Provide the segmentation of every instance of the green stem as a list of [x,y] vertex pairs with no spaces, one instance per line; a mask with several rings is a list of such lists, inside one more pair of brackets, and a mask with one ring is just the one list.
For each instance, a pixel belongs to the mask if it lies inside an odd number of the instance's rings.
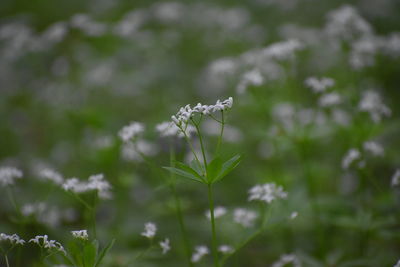
[[200,130],[199,125],[195,123],[196,122],[192,119],[191,119],[193,123],[195,126],[196,130],[198,134],[200,144],[201,148],[202,155],[204,163],[204,165],[206,168],[206,174],[207,172],[207,163],[205,151],[203,143],[202,136]]
[[[180,229],[184,245],[186,257],[188,264],[188,266],[192,267],[194,265],[193,264],[191,260],[191,253],[190,244],[185,225],[179,197],[176,190],[175,177],[176,176],[172,173],[171,172],[171,177],[170,186],[173,197],[174,197],[177,215]],[[171,144],[170,149],[170,166],[174,167],[175,153],[174,149],[173,148]]]
[[6,254],[4,255],[7,267],[10,267],[8,258]]
[[201,166],[201,164],[199,160],[191,143],[188,136],[187,135],[185,131],[181,128],[180,128],[184,135],[184,137],[189,146],[189,147],[195,158],[198,164]]
[[224,112],[222,109],[221,114],[222,119],[221,124],[221,129],[220,134],[218,140],[217,146],[215,154],[218,155],[220,147],[221,144],[224,131],[224,127],[225,123],[224,118]]
[[90,210],[92,214],[91,218],[92,220],[93,234],[95,239],[97,238],[96,223],[96,208],[98,200],[98,194],[97,189],[94,193],[93,206],[91,210]]
[[219,264],[217,246],[217,242],[215,226],[214,207],[214,202],[213,197],[211,184],[208,184],[208,194],[209,204],[211,219],[212,240],[212,250],[214,261],[214,265],[215,267],[219,267],[220,266]]

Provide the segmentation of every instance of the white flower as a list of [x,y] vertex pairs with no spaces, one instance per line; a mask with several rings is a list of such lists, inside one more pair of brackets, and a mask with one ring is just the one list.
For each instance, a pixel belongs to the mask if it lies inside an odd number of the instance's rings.
[[62,176],[62,175],[55,171],[51,169],[47,168],[44,168],[40,170],[39,173],[40,178],[41,178],[52,181],[53,182],[56,184],[61,185],[63,184],[64,180]]
[[329,107],[337,105],[341,103],[341,97],[338,93],[332,92],[333,93],[328,93],[321,96],[318,101],[319,106],[324,107]]
[[[214,208],[214,217],[215,219],[221,217],[227,213],[227,209],[225,207],[221,206],[218,206]],[[208,219],[211,219],[211,214],[210,210],[207,210],[205,214]]]
[[384,154],[384,148],[379,144],[373,141],[368,141],[363,144],[363,146],[364,150],[371,153],[374,156],[383,156]]
[[224,254],[229,254],[233,252],[234,250],[231,246],[227,245],[222,245],[218,247],[218,251]]
[[159,244],[160,245],[162,249],[162,253],[165,254],[171,249],[170,245],[170,241],[167,237],[164,241],[160,241]]
[[144,232],[141,233],[141,235],[146,237],[150,239],[154,237],[156,233],[157,229],[157,228],[156,224],[152,223],[153,222],[149,222],[145,224],[145,228]]
[[391,184],[394,188],[394,186],[399,186],[400,184],[400,169],[397,169],[393,175],[391,179]]
[[[66,252],[63,246],[58,242],[54,240],[48,240],[48,236],[46,235],[42,235],[44,236],[37,235],[36,237],[29,240],[29,242],[31,242],[36,244],[41,247],[45,248],[49,250],[55,249],[60,252],[64,253],[66,256]],[[42,240],[42,242],[39,241]]]
[[254,221],[257,219],[258,215],[256,212],[242,208],[238,208],[234,210],[234,221],[239,224],[240,224],[244,227],[251,227],[254,225]]
[[291,220],[295,219],[298,215],[298,213],[299,212],[295,211],[291,213],[289,217]]
[[72,178],[65,180],[65,181],[62,185],[63,189],[66,191],[70,191],[76,193],[84,193],[93,190],[97,190],[98,192],[99,197],[103,199],[107,199],[111,198],[111,185],[104,179],[104,175],[102,174],[98,174],[90,176],[88,181],[81,181],[77,178]]
[[253,69],[253,70],[246,72],[243,74],[241,79],[236,89],[239,94],[241,94],[245,92],[249,85],[259,86],[263,84],[264,82],[264,78],[261,73],[258,69]]
[[287,197],[287,192],[283,191],[283,188],[273,183],[268,183],[261,185],[257,185],[253,187],[249,190],[249,196],[248,200],[250,201],[257,200],[263,201],[267,203],[271,203],[273,200],[278,199],[283,199]]
[[195,115],[193,114],[199,114],[208,115],[214,112],[227,110],[231,108],[233,104],[233,99],[234,98],[230,97],[229,98],[223,101],[217,100],[216,104],[214,105],[203,105],[199,103],[192,109],[190,105],[186,105],[185,107],[181,107],[178,113],[177,114],[172,116],[171,118],[177,127],[182,128],[184,129],[188,124],[190,119]]
[[143,132],[144,132],[144,126],[142,123],[136,122],[132,122],[128,125],[123,127],[118,133],[121,139],[125,142],[127,142],[133,139]]
[[311,89],[314,93],[321,93],[327,91],[325,90],[331,87],[334,86],[335,82],[333,79],[327,77],[323,77],[319,79],[315,77],[308,77],[304,82],[306,86],[307,87]]
[[200,246],[195,247],[195,251],[192,256],[191,259],[191,260],[193,263],[198,262],[202,259],[201,258],[208,254],[209,254],[209,248],[208,250],[207,246],[202,245]]
[[74,238],[85,240],[88,240],[89,236],[88,235],[87,230],[78,230],[74,231],[71,231],[71,235],[72,234]]
[[358,107],[360,111],[367,112],[369,113],[372,120],[376,123],[381,121],[382,117],[388,117],[391,115],[391,111],[383,102],[379,94],[373,90],[369,90],[364,92],[360,101]]
[[283,254],[278,261],[272,264],[272,267],[281,267],[285,266],[290,263],[292,263],[292,266],[295,267],[301,267],[301,263],[299,259],[296,255],[292,254]]
[[23,174],[22,171],[16,168],[12,167],[0,167],[0,185],[5,186],[14,184],[15,180],[15,179],[19,179],[22,178]]
[[[177,136],[183,138],[185,135],[180,128],[177,127],[175,123],[171,122],[163,122],[161,123],[156,125],[156,129],[162,138],[163,137]],[[195,127],[191,125],[184,125],[186,126],[182,127],[185,131],[186,135],[189,137],[196,131]]]
[[361,158],[361,154],[359,151],[359,150],[353,148],[351,149],[350,149],[344,157],[342,161],[342,168],[344,169],[348,169],[353,162]]
[[15,245],[24,245],[25,241],[26,240],[21,239],[17,234],[9,235],[2,233],[0,233],[0,241],[7,240],[12,244]]
[[395,267],[400,267],[400,258],[394,266]]

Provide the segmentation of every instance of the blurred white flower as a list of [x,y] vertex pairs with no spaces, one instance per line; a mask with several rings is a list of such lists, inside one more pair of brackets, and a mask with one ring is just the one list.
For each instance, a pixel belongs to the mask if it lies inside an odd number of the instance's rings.
[[338,93],[334,92],[330,92],[332,93],[323,94],[319,99],[318,102],[319,106],[324,107],[331,107],[337,105],[341,103],[341,97]]
[[310,77],[305,80],[305,86],[309,88],[315,93],[320,93],[324,92],[329,88],[333,86],[334,86],[335,82],[332,78],[324,77],[318,79],[317,77]]
[[[227,213],[227,209],[225,207],[221,206],[218,206],[214,208],[214,218],[217,219],[215,218],[219,218],[221,217]],[[210,210],[207,210],[205,214],[208,219],[210,220],[211,218],[211,214]]]
[[159,244],[162,249],[162,253],[165,254],[171,249],[170,245],[170,241],[167,237],[164,241],[160,241]]
[[209,248],[208,250],[207,246],[202,245],[200,246],[196,246],[195,248],[195,252],[192,254],[191,261],[195,263],[200,261],[205,255],[209,254]]
[[234,250],[231,246],[227,245],[222,245],[218,247],[218,251],[224,254],[229,254],[233,252]]
[[379,94],[375,91],[371,90],[366,90],[363,94],[358,106],[359,110],[364,112],[368,112],[369,113],[372,120],[376,123],[381,121],[382,117],[388,117],[391,115],[391,111],[383,102]]
[[397,169],[393,175],[391,179],[391,183],[392,187],[397,186],[399,186],[400,184],[400,169]]
[[248,201],[258,200],[263,201],[267,203],[271,203],[273,200],[278,199],[283,199],[287,197],[287,192],[283,191],[283,187],[277,185],[273,183],[268,183],[261,185],[257,185],[253,187],[249,190],[249,194]]
[[241,78],[236,88],[238,94],[243,94],[249,86],[259,86],[263,84],[264,82],[264,78],[261,73],[260,70],[256,69],[254,69],[244,73]]
[[107,199],[111,198],[112,195],[110,189],[111,191],[111,186],[108,181],[105,180],[103,174],[97,174],[89,177],[88,181],[82,181],[77,178],[72,178],[65,180],[65,181],[62,185],[63,189],[66,191],[70,191],[76,193],[84,193],[93,190],[97,190],[98,192],[98,196],[103,199]]
[[139,135],[140,134],[144,132],[144,126],[142,123],[136,122],[131,122],[129,125],[125,126],[120,130],[118,134],[123,141],[126,142],[127,142],[133,139]]
[[249,228],[247,227],[251,227],[254,225],[254,221],[257,219],[258,215],[255,211],[247,210],[249,209],[240,208],[236,208],[233,213],[234,221],[235,222],[242,225],[244,227]]
[[364,150],[370,153],[374,156],[383,156],[384,154],[384,148],[379,144],[373,141],[366,141],[368,142],[364,142],[363,145]]
[[349,150],[342,160],[342,168],[344,169],[348,169],[353,162],[361,158],[361,154],[359,150],[353,148]]
[[145,228],[144,232],[141,233],[141,235],[146,237],[150,239],[154,237],[156,233],[157,229],[157,228],[156,224],[152,223],[153,222],[149,222],[145,224]]
[[78,230],[74,231],[71,231],[72,236],[77,239],[88,240],[89,236],[88,235],[87,230]]
[[26,240],[21,239],[17,234],[7,235],[9,234],[0,233],[0,242],[4,240],[5,242],[5,240],[9,241],[12,245],[24,245],[25,241]]
[[299,212],[295,211],[291,213],[289,217],[291,220],[295,219],[298,215],[298,213]]
[[272,264],[272,267],[281,267],[285,266],[290,263],[291,263],[293,267],[301,267],[301,263],[299,258],[296,255],[292,254],[285,254],[281,256],[280,259]]
[[22,171],[16,168],[12,167],[0,167],[0,183],[2,186],[6,186],[14,184],[15,180],[18,179],[22,178],[23,174]]

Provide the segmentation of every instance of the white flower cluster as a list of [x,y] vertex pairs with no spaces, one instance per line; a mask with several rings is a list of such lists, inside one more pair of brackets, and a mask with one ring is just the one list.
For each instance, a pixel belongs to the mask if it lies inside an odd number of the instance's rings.
[[400,258],[394,266],[395,267],[400,267]]
[[264,56],[268,57],[269,58],[281,60],[286,60],[291,58],[294,56],[295,52],[300,50],[304,47],[302,43],[295,39],[291,39],[275,43],[267,47],[262,51]]
[[157,227],[155,223],[149,222],[145,224],[145,227],[144,232],[141,233],[141,235],[146,237],[150,239],[154,237],[155,236],[157,231]]
[[283,188],[273,183],[268,183],[261,185],[257,185],[253,187],[249,190],[249,194],[248,201],[258,200],[263,201],[267,203],[271,203],[273,200],[278,199],[283,199],[287,197],[287,192],[283,191]]
[[0,233],[0,241],[6,240],[10,242],[13,245],[24,245],[25,241],[18,236],[17,234],[9,235],[2,233]]
[[29,216],[35,214],[40,214],[42,213],[48,208],[45,202],[41,202],[37,203],[30,203],[23,205],[21,209],[21,213],[25,216]]
[[[221,217],[227,213],[227,209],[226,208],[221,206],[218,206],[214,208],[214,217],[215,219]],[[210,220],[211,218],[211,214],[210,210],[207,210],[205,214],[208,219]]]
[[[363,152],[358,149],[354,148],[351,148],[346,154],[342,160],[342,168],[344,169],[348,169],[354,162],[358,162],[357,166],[360,168],[364,167],[366,163],[363,159],[365,156]],[[375,157],[379,157],[384,156],[384,149],[379,143],[372,141],[367,141],[363,143],[363,148],[364,152],[366,152],[370,155]]]
[[371,90],[366,90],[363,94],[358,106],[359,110],[364,112],[368,112],[369,113],[372,120],[376,123],[381,121],[382,117],[388,117],[392,114],[390,108],[385,105],[382,100],[379,94],[375,91]]
[[167,237],[165,240],[159,242],[159,244],[162,250],[162,253],[165,254],[171,249],[170,245],[170,241]]
[[47,235],[42,235],[44,236],[37,235],[36,237],[29,240],[29,242],[31,242],[36,244],[39,246],[47,249],[50,250],[54,249],[65,254],[66,256],[66,252],[63,246],[58,242],[54,240],[49,240]]
[[88,235],[87,230],[78,230],[74,231],[71,231],[72,236],[77,239],[88,240],[89,236]]
[[249,86],[259,86],[263,84],[264,82],[264,78],[261,73],[259,69],[254,69],[244,73],[238,84],[236,89],[239,94],[243,94]]
[[301,263],[299,258],[296,255],[292,254],[285,254],[281,256],[279,260],[272,264],[272,267],[281,267],[285,266],[290,263],[293,264],[290,266],[297,267],[301,267]]
[[201,245],[202,246],[197,246],[195,247],[195,251],[192,255],[191,260],[193,263],[199,262],[205,255],[209,254],[209,250],[207,246]]
[[214,112],[227,110],[231,108],[233,104],[233,99],[234,98],[230,97],[229,98],[223,101],[217,100],[216,104],[214,105],[203,105],[199,103],[193,108],[192,109],[190,105],[186,105],[185,107],[180,108],[179,112],[171,117],[172,121],[176,124],[176,126],[181,128],[186,126],[187,125],[189,120],[197,113],[198,114],[209,115]]
[[118,133],[123,142],[127,142],[133,139],[139,135],[140,134],[144,132],[145,128],[143,124],[138,122],[132,122],[128,125],[123,127]]
[[308,77],[304,82],[305,86],[309,88],[315,93],[320,93],[324,92],[329,88],[334,86],[335,82],[332,78],[325,77],[321,77],[319,80],[317,77]]
[[62,185],[64,181],[64,180],[61,174],[52,169],[46,168],[44,168],[39,171],[39,177],[43,179],[52,181],[53,182],[58,185]]
[[111,198],[111,191],[110,193],[111,185],[104,178],[104,174],[96,174],[98,175],[94,175],[90,176],[88,182],[82,181],[81,181],[77,178],[71,178],[66,180],[62,185],[63,189],[67,191],[70,191],[76,193],[84,193],[93,190],[97,190],[98,192],[99,197],[103,199],[107,199]]
[[236,208],[234,211],[233,215],[234,221],[235,222],[241,225],[246,228],[251,227],[254,225],[254,221],[258,218],[258,214],[254,211],[242,208]]
[[[175,123],[167,121],[166,121],[156,125],[156,131],[159,133],[161,137],[171,137],[176,136],[182,138],[185,136],[185,135],[179,127],[177,127]],[[186,135],[189,137],[196,131],[195,127],[191,125],[187,125],[184,130],[185,130]]]
[[0,185],[5,186],[11,185],[14,184],[16,178],[17,179],[22,178],[23,174],[22,171],[16,168],[12,167],[0,167]]
[[400,169],[397,169],[393,175],[391,179],[391,183],[392,187],[397,186],[399,186],[400,184]]

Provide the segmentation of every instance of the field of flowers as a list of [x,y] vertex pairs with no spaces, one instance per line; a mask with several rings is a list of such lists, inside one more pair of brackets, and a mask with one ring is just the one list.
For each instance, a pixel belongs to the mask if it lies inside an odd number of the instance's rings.
[[77,1],[26,1],[4,0],[0,5],[0,267],[33,267],[204,266],[223,267],[400,267],[400,2],[396,0],[321,1],[313,0],[189,1],[113,1],[99,0]]

